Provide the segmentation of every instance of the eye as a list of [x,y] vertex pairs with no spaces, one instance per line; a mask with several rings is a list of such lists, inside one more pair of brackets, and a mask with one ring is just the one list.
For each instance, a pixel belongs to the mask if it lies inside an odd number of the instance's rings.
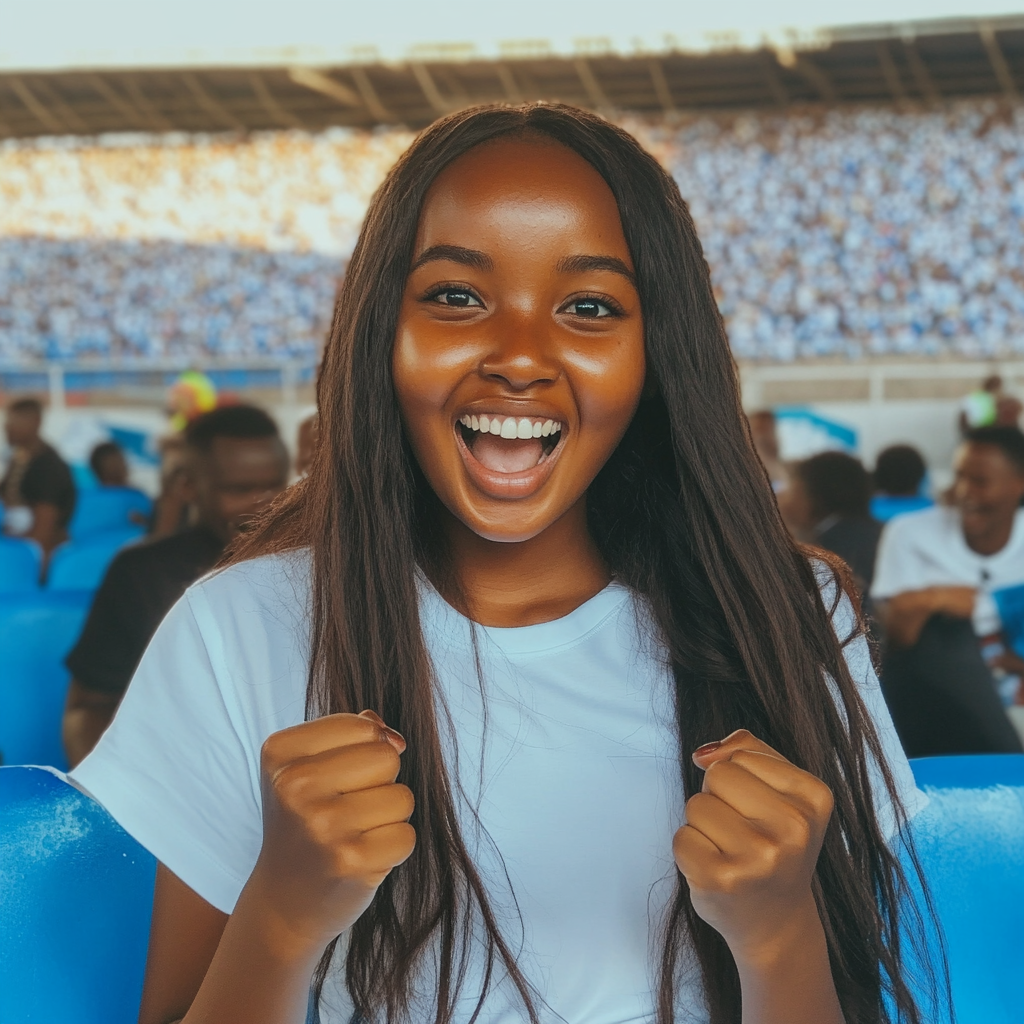
[[463,288],[444,287],[432,293],[429,297],[430,301],[454,307],[479,307],[483,304],[472,292]]
[[614,315],[614,311],[609,305],[594,298],[581,298],[572,301],[565,307],[567,311],[582,318],[595,319]]

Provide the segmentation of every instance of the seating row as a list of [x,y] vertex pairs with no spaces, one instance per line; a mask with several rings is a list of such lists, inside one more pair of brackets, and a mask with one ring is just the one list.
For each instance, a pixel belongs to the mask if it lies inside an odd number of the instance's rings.
[[[94,486],[77,489],[74,513],[68,526],[68,532],[71,540],[78,541],[109,530],[131,527],[144,529],[150,520],[153,509],[153,502],[144,492],[132,487]],[[3,520],[4,508],[0,502],[0,524]]]
[[[59,772],[41,768],[0,767],[0,907],[0,1023],[5,1024],[60,1020],[63,1024],[131,1024],[136,1020],[145,962],[155,865],[153,858],[135,842],[92,800],[66,782]],[[1024,755],[980,755],[923,759],[912,763],[916,778],[931,800],[911,826],[946,942],[954,1008],[958,1024],[1020,1024],[1024,1019],[1024,987],[1020,983],[1024,940]],[[949,1017],[931,1009],[923,992],[924,1018],[934,1024]],[[938,961],[940,940],[932,934],[929,954]]]
[[[72,540],[54,549],[47,571],[46,588],[53,591],[66,590],[97,589],[110,563],[121,548],[142,538],[144,534],[143,527],[130,525],[97,532],[81,540]],[[41,551],[33,541],[15,537],[0,537],[0,593],[25,593],[38,590],[41,570]]]
[[56,591],[38,591],[0,595],[0,760],[0,764],[39,764],[66,768],[61,738],[61,725],[69,678],[63,661],[80,634],[93,597],[92,590],[72,590]]

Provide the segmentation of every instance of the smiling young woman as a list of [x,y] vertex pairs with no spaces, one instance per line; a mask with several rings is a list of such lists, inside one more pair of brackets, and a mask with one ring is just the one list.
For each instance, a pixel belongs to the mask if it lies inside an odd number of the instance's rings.
[[889,843],[921,802],[880,695],[861,628],[837,571],[811,560],[789,540],[742,418],[734,369],[696,234],[675,184],[630,136],[595,116],[565,106],[464,110],[424,131],[378,191],[348,269],[318,385],[319,443],[310,472],[244,540],[226,569],[191,589],[160,629],[107,736],[75,775],[160,861],[141,1024],[302,1022],[308,1009],[323,1022],[482,1022],[829,1024],[925,1020],[903,978],[901,934],[905,879]]

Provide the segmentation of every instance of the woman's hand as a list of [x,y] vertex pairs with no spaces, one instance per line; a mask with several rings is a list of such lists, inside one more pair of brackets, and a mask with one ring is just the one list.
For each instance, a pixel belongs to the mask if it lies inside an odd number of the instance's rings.
[[283,730],[267,738],[262,750],[263,846],[244,895],[247,903],[254,898],[280,925],[283,938],[298,953],[314,948],[318,951],[352,924],[365,911],[386,875],[410,856],[415,844],[415,830],[408,824],[415,802],[409,788],[396,782],[406,741],[370,710],[359,714],[336,714]]
[[686,824],[675,834],[673,846],[676,864],[687,881],[696,913],[724,937],[739,965],[770,961],[779,945],[809,927],[821,928],[811,889],[812,876],[833,806],[832,793],[823,782],[798,768],[746,730],[738,730],[719,743],[699,748],[693,755],[694,763],[705,771],[703,788],[686,803]]

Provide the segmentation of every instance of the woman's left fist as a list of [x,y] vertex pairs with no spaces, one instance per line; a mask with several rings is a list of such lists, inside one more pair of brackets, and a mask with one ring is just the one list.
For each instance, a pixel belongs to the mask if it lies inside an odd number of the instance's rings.
[[686,824],[675,833],[673,848],[676,865],[687,880],[695,912],[723,936],[737,961],[760,958],[792,926],[815,913],[811,882],[833,806],[832,792],[822,781],[800,769],[746,730],[738,730],[716,745],[701,747],[693,755],[694,763],[705,771],[702,791],[686,802]]

